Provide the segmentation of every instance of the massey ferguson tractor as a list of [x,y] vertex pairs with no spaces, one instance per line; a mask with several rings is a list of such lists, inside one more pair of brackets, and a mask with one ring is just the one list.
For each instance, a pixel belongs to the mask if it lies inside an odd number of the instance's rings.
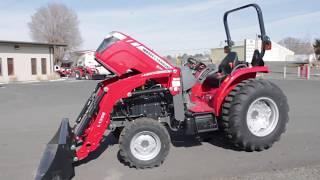
[[[268,73],[269,69],[264,65],[263,58],[265,51],[271,49],[271,42],[265,31],[262,13],[260,7],[254,3],[225,12],[224,22],[227,38],[228,53],[217,68],[213,64],[206,65],[196,59],[189,58],[181,67],[175,67],[162,57],[146,46],[131,37],[119,32],[111,32],[103,41],[95,53],[96,60],[109,71],[113,72],[113,76],[99,82],[72,126],[69,125],[68,119],[63,119],[57,132],[47,146],[39,165],[35,179],[71,179],[74,175],[74,165],[86,158],[99,147],[104,134],[108,131],[119,137],[119,152],[123,161],[131,167],[140,169],[157,167],[164,161],[169,152],[170,146],[170,132],[177,131],[183,132],[188,135],[198,136],[207,132],[222,130],[233,145],[245,151],[260,151],[270,148],[274,142],[278,140],[287,127],[289,109],[286,97],[279,87],[269,81],[256,78],[258,73]],[[262,44],[260,49],[255,51],[251,63],[240,61],[236,52],[232,51],[233,42],[230,35],[227,18],[230,13],[252,6],[257,12],[261,32],[260,36]]]

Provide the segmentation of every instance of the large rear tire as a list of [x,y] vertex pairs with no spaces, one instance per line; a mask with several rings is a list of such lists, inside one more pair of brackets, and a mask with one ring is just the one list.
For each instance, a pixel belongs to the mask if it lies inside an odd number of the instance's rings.
[[170,146],[170,137],[168,132],[166,128],[160,123],[152,119],[148,118],[140,118],[135,120],[125,127],[122,131],[119,139],[120,155],[122,159],[128,166],[137,168],[138,169],[151,168],[156,167],[162,164],[169,152]]
[[225,99],[225,103],[223,104],[222,115],[222,126],[225,133],[232,143],[236,146],[248,151],[260,151],[267,149],[273,145],[273,143],[279,140],[282,133],[284,133],[286,129],[286,125],[289,119],[288,114],[289,109],[286,96],[284,94],[281,89],[271,82],[263,80],[250,79],[239,83],[230,93]]

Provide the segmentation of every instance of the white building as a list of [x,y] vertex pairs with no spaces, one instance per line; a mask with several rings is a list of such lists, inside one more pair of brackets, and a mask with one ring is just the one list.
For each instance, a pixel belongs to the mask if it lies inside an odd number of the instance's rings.
[[[239,60],[248,62],[250,63],[251,62],[254,51],[256,49],[260,50],[261,48],[261,41],[259,40],[247,39],[243,42],[237,42],[233,48],[231,50],[237,52],[239,59]],[[277,43],[273,42],[272,43],[272,49],[265,52],[264,61],[269,62],[283,62],[288,61],[288,57],[293,56],[294,52],[284,47]],[[211,49],[211,57],[214,63],[219,63],[225,56],[223,47],[219,48],[217,48]]]
[[78,51],[74,52],[75,58],[75,65],[78,66],[89,67],[94,68],[99,71],[97,72],[100,74],[106,74],[106,75],[110,74],[110,72],[98,63],[95,59],[95,51],[93,50],[84,50],[82,51]]
[[[272,49],[265,52],[264,58],[264,61],[269,62],[283,62],[288,61],[288,57],[292,56],[295,54],[294,52],[279,44],[275,42],[272,42]],[[261,50],[261,40],[246,39],[245,42],[245,59],[247,62],[251,62],[254,50],[257,49]]]
[[0,41],[0,83],[6,83],[14,81],[24,81],[47,80],[53,78],[53,73],[54,51],[54,47],[65,47],[65,44],[54,44],[31,42],[7,41]]

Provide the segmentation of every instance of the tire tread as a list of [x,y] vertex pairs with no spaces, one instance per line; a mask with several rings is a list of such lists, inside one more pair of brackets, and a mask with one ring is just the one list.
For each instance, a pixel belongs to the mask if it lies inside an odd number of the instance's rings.
[[[243,150],[250,151],[261,151],[270,148],[272,144],[280,139],[282,133],[284,133],[286,129],[286,125],[289,119],[288,115],[289,107],[287,103],[287,99],[283,92],[278,86],[271,82],[266,80],[249,79],[244,81],[243,81],[236,86],[229,94],[225,99],[225,101],[222,107],[222,118],[220,118],[222,122],[221,125],[226,137],[230,140],[231,143]],[[258,90],[264,89],[265,88],[272,89],[274,93],[278,93],[280,100],[283,104],[285,110],[284,115],[284,127],[281,133],[271,141],[263,144],[255,143],[249,141],[242,135],[242,131],[240,127],[242,121],[239,114],[241,113],[239,110],[243,104],[243,102],[249,98],[251,94]]]

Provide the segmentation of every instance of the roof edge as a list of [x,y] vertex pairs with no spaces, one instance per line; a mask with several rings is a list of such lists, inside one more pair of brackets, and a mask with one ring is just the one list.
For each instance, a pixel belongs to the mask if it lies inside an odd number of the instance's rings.
[[20,41],[14,41],[4,40],[0,40],[0,44],[11,44],[26,45],[35,45],[50,46],[61,46],[66,47],[67,45],[68,44],[62,43],[52,43],[36,42]]

